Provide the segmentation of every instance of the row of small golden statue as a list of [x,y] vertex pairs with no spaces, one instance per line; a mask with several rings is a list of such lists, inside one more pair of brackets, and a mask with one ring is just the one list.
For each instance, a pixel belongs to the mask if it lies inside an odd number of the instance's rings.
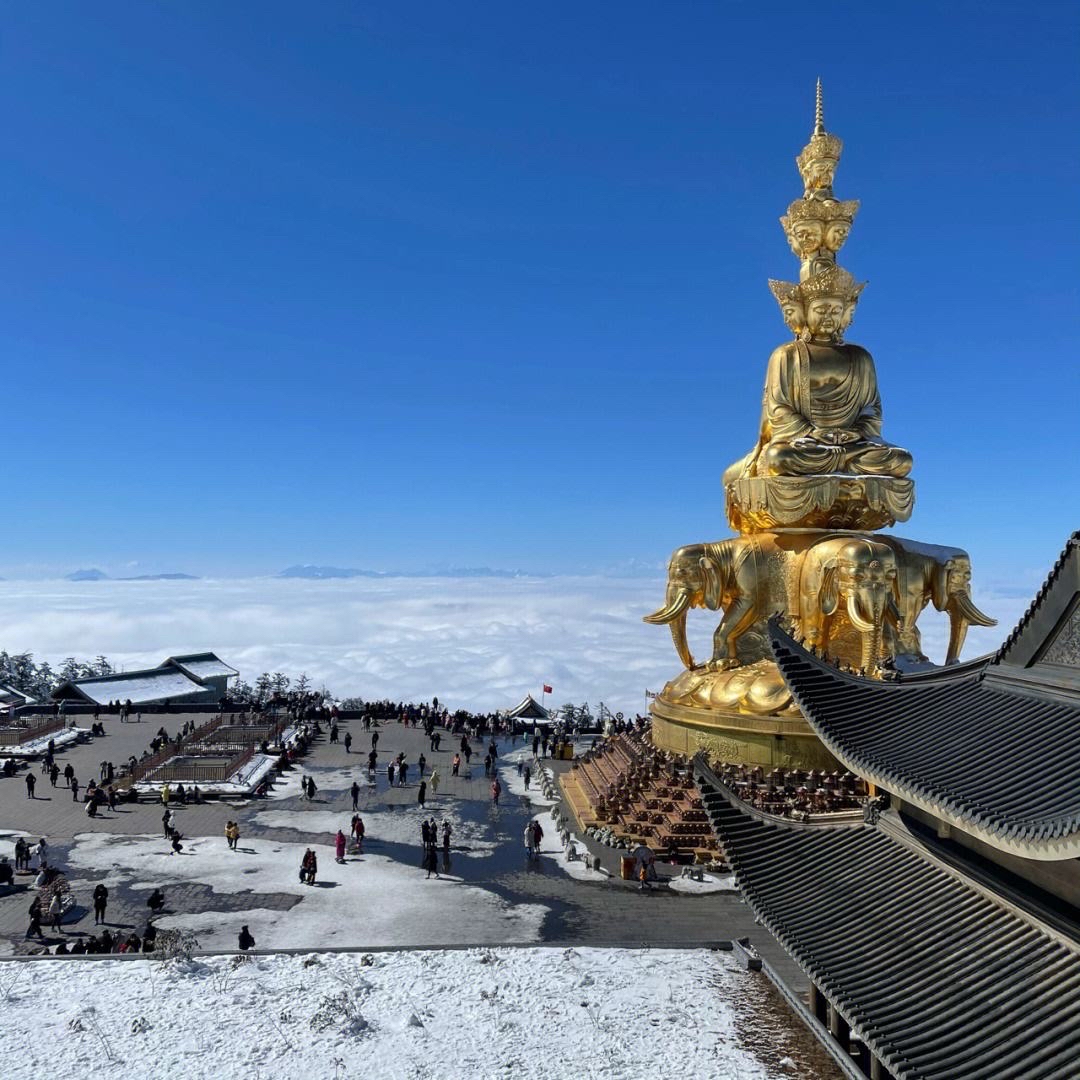
[[[859,204],[834,198],[832,185],[842,148],[841,139],[825,131],[819,81],[814,133],[797,160],[805,191],[780,220],[792,250],[801,260],[799,282],[769,281],[793,339],[775,349],[768,361],[758,439],[752,450],[723,473],[727,518],[737,538],[679,548],[671,557],[665,605],[645,621],[669,625],[675,647],[687,670],[664,688],[660,703],[758,715],[791,716],[798,712],[770,654],[766,622],[779,612],[806,646],[852,670],[879,675],[899,662],[926,663],[916,622],[928,604],[948,614],[951,626],[946,664],[957,661],[969,625],[994,625],[970,600],[971,561],[962,549],[926,545],[872,531],[910,518],[914,500],[911,453],[882,439],[882,410],[873,357],[863,347],[843,341],[864,286],[834,261],[850,232]],[[692,607],[723,612],[708,661],[698,664],[687,644],[686,617]]]

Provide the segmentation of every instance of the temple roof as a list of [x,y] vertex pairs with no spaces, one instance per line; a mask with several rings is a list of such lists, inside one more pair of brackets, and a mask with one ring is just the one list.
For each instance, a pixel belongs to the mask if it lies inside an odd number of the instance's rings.
[[228,678],[239,674],[238,670],[225,663],[214,652],[202,652],[198,653],[170,656],[159,666],[163,668],[172,666],[179,668],[192,677],[200,681],[207,678],[224,676]]
[[798,705],[827,748],[852,771],[999,849],[1029,858],[1062,859],[1080,856],[1080,652],[1080,536],[1073,537],[1025,616],[997,654],[965,664],[880,681],[844,674],[803,649],[773,621],[769,626],[774,655]]
[[1063,1080],[1080,1075],[1080,952],[1073,941],[1014,906],[1002,903],[918,846],[898,823],[830,827],[782,822],[749,811],[699,760],[703,799],[744,895],[758,917],[835,1006],[854,1032],[899,1080],[1022,1080]]
[[506,714],[508,718],[521,719],[549,720],[551,715],[547,709],[535,701],[531,694],[527,694],[523,700]]

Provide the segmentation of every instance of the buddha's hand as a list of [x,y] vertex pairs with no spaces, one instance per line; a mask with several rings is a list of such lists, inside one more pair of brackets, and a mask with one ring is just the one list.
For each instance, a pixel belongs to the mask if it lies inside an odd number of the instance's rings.
[[840,429],[832,429],[824,430],[815,428],[811,433],[811,438],[816,442],[828,446],[838,446],[845,445],[858,440],[860,436],[856,432]]

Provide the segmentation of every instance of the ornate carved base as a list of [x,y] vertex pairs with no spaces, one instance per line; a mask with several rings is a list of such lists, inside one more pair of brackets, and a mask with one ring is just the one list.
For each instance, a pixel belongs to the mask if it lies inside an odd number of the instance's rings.
[[872,530],[893,525],[910,517],[914,503],[914,483],[912,479],[877,476],[824,475],[819,476],[748,477],[735,480],[726,487],[727,518],[732,528],[740,532],[753,532],[772,529],[797,528]]
[[820,742],[801,715],[774,717],[730,713],[720,710],[671,705],[661,694],[652,704],[652,742],[659,748],[680,754],[691,755],[703,750],[714,760],[753,764],[768,768],[783,767],[843,772],[842,767]]
[[668,704],[685,708],[710,710],[758,716],[801,716],[775,663],[767,659],[763,659],[725,671],[685,670],[667,684],[660,696]]

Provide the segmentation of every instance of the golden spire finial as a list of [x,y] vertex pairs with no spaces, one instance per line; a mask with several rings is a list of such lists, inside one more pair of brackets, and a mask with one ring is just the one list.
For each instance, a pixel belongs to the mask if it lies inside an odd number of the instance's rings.
[[823,99],[821,78],[818,76],[816,84],[815,123],[813,135],[821,135],[825,134],[823,114]]

